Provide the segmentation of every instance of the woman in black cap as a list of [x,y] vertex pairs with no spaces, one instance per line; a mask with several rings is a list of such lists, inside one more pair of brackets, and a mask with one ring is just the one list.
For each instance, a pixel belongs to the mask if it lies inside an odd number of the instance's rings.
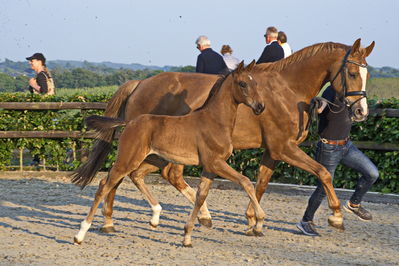
[[26,58],[31,66],[32,69],[37,73],[36,77],[29,80],[29,88],[32,93],[36,93],[48,95],[54,95],[55,93],[54,87],[54,83],[49,71],[45,63],[46,60],[42,53],[36,53],[31,56]]

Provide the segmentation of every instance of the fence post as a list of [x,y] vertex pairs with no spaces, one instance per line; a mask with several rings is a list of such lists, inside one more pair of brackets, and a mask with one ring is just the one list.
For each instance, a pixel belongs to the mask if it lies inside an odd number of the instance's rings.
[[20,156],[19,160],[20,166],[20,171],[23,171],[23,152],[24,148],[22,147],[20,147],[19,150],[19,158]]
[[72,146],[72,151],[73,161],[76,161],[76,143],[77,142],[73,141]]

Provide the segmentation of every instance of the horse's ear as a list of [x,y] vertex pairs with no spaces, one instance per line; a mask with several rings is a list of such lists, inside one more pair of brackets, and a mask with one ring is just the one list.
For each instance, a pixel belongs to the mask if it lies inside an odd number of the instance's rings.
[[241,61],[237,67],[235,72],[238,74],[241,73],[244,67],[244,61]]
[[247,71],[252,71],[253,67],[256,65],[256,61],[254,59],[246,68]]
[[367,48],[365,48],[366,53],[365,51],[365,57],[368,57],[369,55],[372,51],[375,45],[375,44],[374,40]]
[[356,40],[352,46],[351,55],[355,55],[354,54],[359,52],[360,44],[361,40],[360,38]]

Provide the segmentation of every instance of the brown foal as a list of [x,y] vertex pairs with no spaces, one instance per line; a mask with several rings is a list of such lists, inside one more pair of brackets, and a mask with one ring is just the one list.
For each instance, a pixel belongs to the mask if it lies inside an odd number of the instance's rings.
[[233,151],[232,138],[232,133],[239,103],[243,103],[252,109],[255,114],[259,115],[264,109],[264,103],[257,90],[257,83],[252,77],[251,71],[255,65],[254,61],[244,69],[242,61],[235,71],[224,79],[220,86],[216,86],[208,99],[202,107],[189,115],[178,117],[155,115],[143,115],[134,120],[127,122],[120,119],[101,116],[92,116],[86,119],[88,126],[100,130],[107,130],[122,126],[126,126],[119,139],[118,152],[117,158],[108,176],[101,181],[92,206],[86,218],[81,224],[80,230],[74,239],[75,244],[80,244],[91,224],[98,206],[103,199],[116,184],[125,176],[138,169],[148,155],[154,154],[171,162],[188,165],[200,165],[204,167],[197,193],[193,210],[184,228],[185,233],[183,246],[192,246],[191,236],[195,220],[199,209],[203,204],[208,193],[213,178],[218,175],[240,184],[247,193],[255,209],[256,222],[253,233],[260,236],[262,232],[263,221],[265,215],[257,200],[254,187],[248,178],[238,173],[225,162]]
[[[247,107],[239,105],[237,119],[233,132],[233,149],[265,148],[257,178],[256,195],[260,201],[271,177],[277,161],[284,161],[293,166],[298,167],[318,177],[327,192],[328,202],[335,215],[329,217],[330,225],[342,229],[343,223],[339,201],[334,191],[330,175],[326,169],[302,151],[298,146],[307,137],[308,107],[311,99],[317,95],[326,82],[330,82],[341,97],[345,96],[345,91],[355,93],[345,97],[354,114],[354,120],[361,120],[368,116],[366,99],[360,94],[365,88],[366,57],[373,51],[374,43],[365,48],[360,48],[360,38],[350,46],[337,43],[321,43],[304,48],[285,59],[276,62],[257,65],[253,74],[258,83],[258,87],[269,107],[260,116],[254,116]],[[131,81],[121,86],[109,103],[105,115],[111,117],[123,116],[125,120],[135,119],[138,115],[147,113],[152,114],[182,115],[188,113],[202,105],[213,85],[221,77],[214,75],[169,72],[160,74],[142,81]],[[135,184],[145,186],[143,180],[145,175],[162,167],[163,176],[192,202],[195,200],[195,191],[183,180],[183,165],[164,163],[148,158],[130,177]],[[103,164],[111,148],[114,131],[107,131],[101,134],[87,162],[78,169],[72,181],[83,187],[90,183]],[[108,194],[103,206],[104,221],[104,231],[114,231],[112,219],[112,205],[119,182]],[[248,233],[252,235],[252,226],[256,223],[251,203],[246,211],[249,227]],[[211,225],[209,212],[204,204],[199,215],[200,222]],[[159,206],[158,202],[145,187],[138,187],[149,199],[151,206]],[[159,212],[154,213],[152,221],[159,222]]]

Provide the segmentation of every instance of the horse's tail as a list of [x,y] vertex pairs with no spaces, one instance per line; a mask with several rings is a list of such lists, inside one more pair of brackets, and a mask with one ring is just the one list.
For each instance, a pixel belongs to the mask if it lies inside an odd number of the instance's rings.
[[125,126],[126,122],[122,119],[118,118],[114,118],[103,116],[93,115],[87,118],[86,117],[85,122],[88,128],[93,129],[94,129],[100,133],[105,130],[113,129],[121,126]]
[[[81,186],[82,189],[92,182],[97,172],[100,170],[112,148],[112,142],[115,132],[115,126],[110,128],[99,131],[91,152],[87,161],[83,164],[72,174],[71,179],[72,183]],[[111,118],[116,118],[120,116],[123,111],[126,101],[138,85],[140,81],[136,80],[132,80],[121,85],[115,94],[109,101],[104,115]]]

